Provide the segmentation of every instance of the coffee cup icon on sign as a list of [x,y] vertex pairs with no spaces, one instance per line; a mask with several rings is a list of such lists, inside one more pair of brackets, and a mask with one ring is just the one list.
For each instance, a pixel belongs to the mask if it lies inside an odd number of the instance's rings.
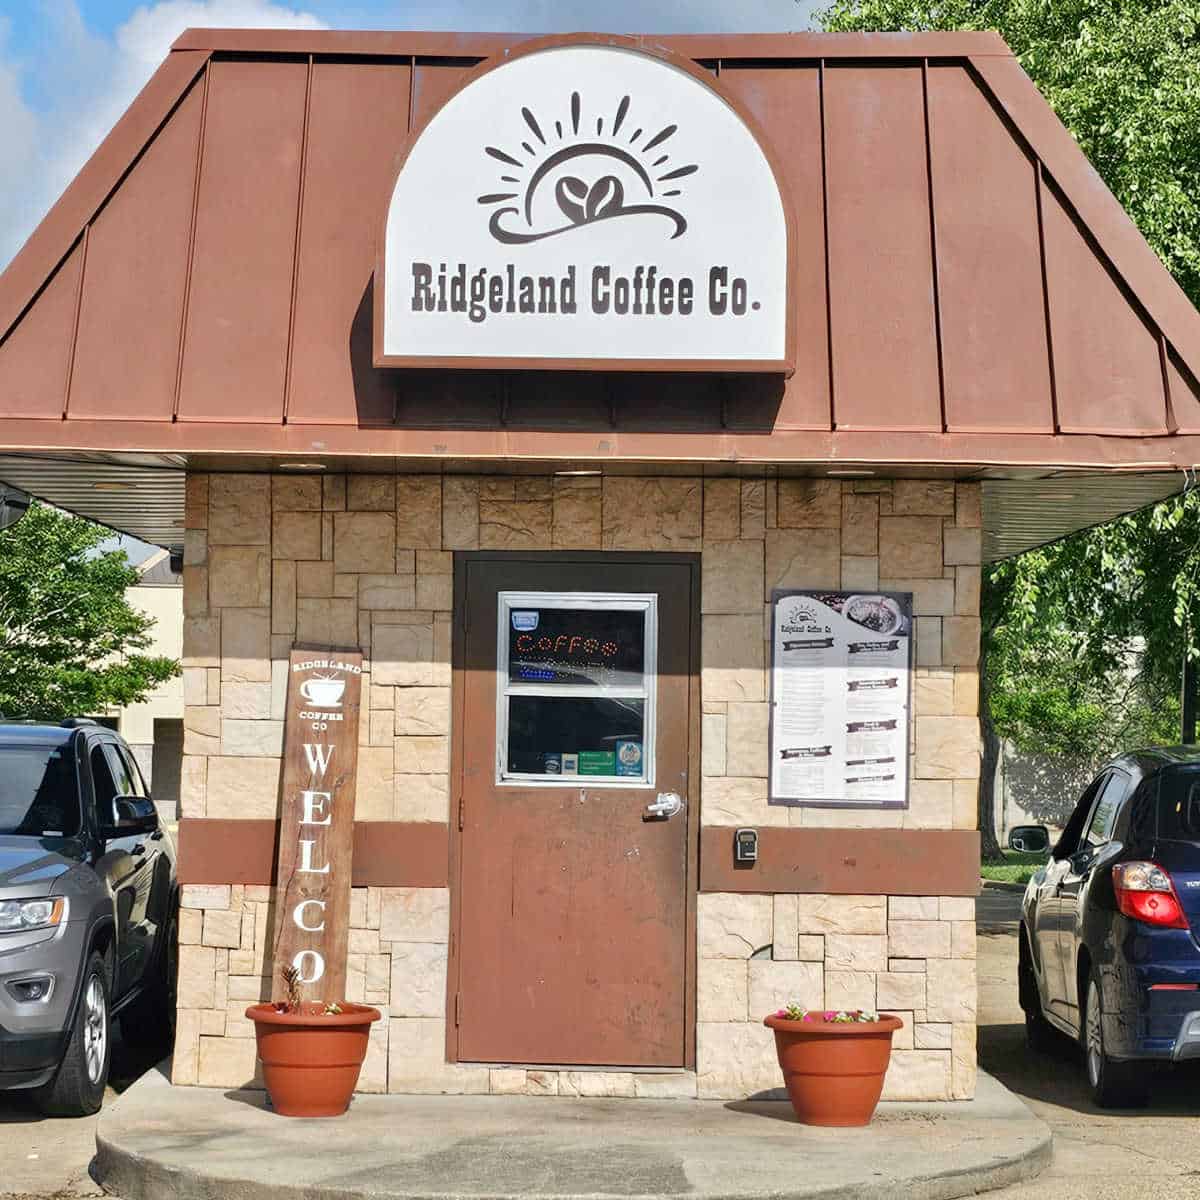
[[340,708],[346,681],[335,678],[315,677],[301,682],[300,691],[304,699],[315,707],[324,708]]

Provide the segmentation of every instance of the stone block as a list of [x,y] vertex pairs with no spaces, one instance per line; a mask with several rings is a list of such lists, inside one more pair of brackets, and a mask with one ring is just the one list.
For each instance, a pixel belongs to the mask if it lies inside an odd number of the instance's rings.
[[909,807],[904,814],[904,829],[953,829],[953,782],[948,780],[913,779],[910,783]]
[[835,970],[825,970],[824,975],[825,996],[824,1001],[826,1008],[838,1011],[860,1009],[870,1011],[876,1008],[876,975],[871,972]]
[[549,546],[551,540],[552,518],[552,504],[546,502],[489,501],[481,499],[479,507],[479,548],[496,550],[539,549]]
[[763,544],[760,540],[711,541],[705,540],[702,557],[701,613],[756,614],[761,612],[763,597]]
[[765,641],[762,615],[710,615],[702,621],[702,692],[706,701],[761,701],[765,699],[766,672],[764,667]]
[[393,574],[395,569],[395,519],[391,512],[346,512],[333,513],[333,553],[335,573],[368,573]]
[[937,920],[888,920],[888,952],[890,957],[901,958],[946,958],[950,957],[951,937],[950,923]]
[[201,617],[207,614],[209,610],[208,568],[203,566],[184,565],[182,576],[183,611],[186,618]]
[[930,717],[916,717],[916,751],[914,763],[915,778],[966,779],[978,777],[981,752],[978,721],[972,717]]
[[271,627],[269,609],[256,609],[229,610],[224,614],[221,631],[221,648],[222,654],[220,666],[222,682],[271,682]]
[[702,717],[701,738],[701,752],[702,776],[718,777],[726,774],[726,714],[722,713],[704,713]]
[[633,1074],[634,1096],[640,1099],[673,1100],[678,1099],[695,1099],[697,1095],[697,1076],[690,1072],[674,1073]]
[[527,1073],[524,1069],[510,1068],[491,1068],[489,1075],[489,1092],[494,1095],[522,1095],[526,1093],[527,1081]]
[[277,474],[271,477],[272,503],[272,513],[300,511],[319,511],[322,507],[322,477],[318,475],[287,475]]
[[321,562],[300,562],[295,564],[296,580],[296,593],[298,597],[311,598],[327,598],[335,595],[333,565],[331,561]]
[[978,780],[953,780],[953,829],[976,829],[978,824]]
[[180,1008],[204,1009],[213,1007],[215,998],[216,950],[212,947],[192,945],[179,946],[177,984],[177,1003]]
[[227,884],[185,884],[181,886],[180,901],[181,909],[229,909],[231,904],[231,887]]
[[883,1100],[929,1101],[950,1099],[950,1081],[951,1055],[949,1051],[915,1050],[893,1050],[882,1094]]
[[902,1027],[893,1033],[892,1044],[892,1050],[913,1050],[913,1036],[914,1016],[912,1012],[888,1010],[880,1007],[876,1009],[880,1016],[895,1016],[903,1022]]
[[392,512],[397,506],[395,477],[390,475],[366,475],[352,474],[347,477],[346,486],[346,508],[353,511],[375,511]]
[[868,934],[842,934],[830,933],[825,936],[824,949],[826,969],[842,971],[885,971],[887,962],[887,939],[884,935]]
[[759,1022],[766,1016],[793,1002],[810,1009],[823,1009],[825,1002],[824,971],[821,963],[805,961],[777,961],[769,959],[751,959],[749,963],[749,1020]]
[[355,810],[355,821],[385,821],[394,819],[394,787],[393,754],[391,746],[359,745]]
[[303,598],[297,600],[297,640],[302,643],[332,646],[354,647],[359,644],[356,604],[354,600],[346,598]]
[[728,706],[727,729],[726,771],[729,776],[766,777],[768,770],[769,705],[765,703],[730,702]]
[[451,574],[433,573],[419,570],[416,576],[416,602],[418,609],[449,613],[453,607],[453,578]]
[[412,610],[418,607],[416,597],[416,576],[411,574],[393,575],[381,575],[372,574],[359,576],[357,600],[359,608],[380,611]]
[[201,1023],[201,1011],[193,1009],[178,1009],[176,1013],[176,1022],[174,1046],[171,1061],[171,1082],[176,1086],[195,1086],[198,1079],[198,1058]]
[[953,715],[954,675],[953,670],[938,668],[918,668],[914,674],[913,683],[913,711],[915,715]]
[[603,478],[602,501],[602,543],[606,550],[657,550],[700,551],[702,539],[702,489],[699,481],[687,478],[659,478],[624,476],[607,476]]
[[951,1041],[952,1061],[951,1090],[953,1099],[972,1099],[975,1094],[977,1079],[977,1049],[976,1045],[977,1031],[975,1022],[953,1024]]
[[918,1010],[924,1009],[926,1001],[926,976],[924,972],[897,972],[881,971],[876,978],[876,1004],[880,1009],[893,1010],[901,1009]]
[[769,598],[774,588],[840,588],[841,548],[840,531],[836,528],[824,528],[767,530],[765,538],[765,579],[764,598]]
[[770,944],[772,936],[773,900],[770,895],[734,893],[702,893],[697,898],[697,956],[701,959],[748,959],[757,951]]
[[372,679],[375,684],[402,687],[430,687],[433,683],[433,624],[411,625],[376,625],[372,637]]
[[841,588],[850,591],[876,591],[879,586],[879,561],[877,557],[843,556],[841,560]]
[[942,661],[945,666],[955,666],[974,667],[978,664],[980,652],[980,617],[955,616],[942,618]]
[[774,894],[773,899],[773,918],[772,957],[779,961],[795,960],[802,957],[799,953],[798,910],[797,896],[788,894]]
[[276,819],[279,809],[279,779],[281,763],[279,757],[235,757],[215,756],[208,759],[206,791],[206,817],[213,818],[251,819]]
[[773,1035],[770,1030],[757,1023],[720,1023],[698,1022],[696,1031],[697,1045],[697,1093],[700,1099],[742,1099],[776,1091],[781,1085]]
[[401,687],[396,690],[395,711],[395,731],[397,736],[417,735],[421,736],[449,735],[449,709],[450,689],[446,687]]
[[945,1023],[935,1023],[925,1022],[916,1024],[914,1028],[914,1045],[915,1049],[948,1050],[952,1049],[952,1025]]
[[186,529],[184,535],[183,560],[184,566],[200,566],[205,564],[207,560],[207,534],[205,529]]
[[598,477],[579,477],[575,478],[555,478],[553,486],[552,527],[552,549],[599,549],[602,544],[602,480]]
[[432,1017],[443,1017],[446,1010],[447,997],[446,988],[447,946],[443,943],[423,942],[397,943],[392,944],[390,1009],[393,1016]]
[[777,526],[784,529],[840,528],[842,521],[841,483],[836,480],[817,478],[789,478],[779,480],[777,486]]
[[201,944],[204,912],[199,909],[181,908],[178,913],[178,940],[180,945],[196,945]]
[[929,579],[893,579],[881,576],[879,590],[895,592],[907,592],[912,594],[913,614],[918,617],[953,615],[955,610],[955,589],[954,580],[945,578],[940,577]]
[[356,1088],[357,1092],[368,1094],[382,1094],[388,1091],[388,1047],[390,1031],[390,1008],[386,1005],[380,1004],[381,1019],[373,1023],[370,1027],[367,1051]]
[[528,1070],[526,1074],[526,1091],[528,1095],[543,1096],[556,1096],[558,1092],[558,1071]]
[[629,1072],[597,1071],[565,1071],[560,1073],[559,1084],[559,1095],[564,1096],[572,1096],[590,1098],[631,1098],[635,1095],[633,1074]]
[[942,667],[942,618],[930,617],[917,617],[914,622],[915,642],[915,660],[918,668]]
[[974,897],[945,897],[939,897],[939,916],[941,920],[955,922],[973,922],[976,918],[976,901]]
[[799,934],[797,941],[797,956],[801,961],[822,962],[824,958],[824,935],[816,934]]
[[747,964],[744,959],[719,959],[701,958],[697,965],[697,1021],[746,1021],[748,1017],[748,985]]
[[888,901],[888,915],[890,920],[902,921],[937,921],[940,915],[940,899],[935,896],[891,896]]
[[447,476],[442,480],[442,548],[449,550],[474,549],[479,548],[479,483],[478,479]]
[[321,543],[322,531],[321,514],[317,512],[276,512],[272,519],[272,556],[276,559],[299,560],[317,560],[321,558]]
[[880,576],[887,579],[941,578],[943,571],[943,523],[941,517],[927,516],[880,516]]
[[394,781],[393,819],[400,821],[427,822],[446,822],[449,818],[449,783],[447,774],[395,774]]
[[445,1020],[441,1018],[393,1018],[389,1022],[388,1063],[388,1092],[394,1093],[437,1094],[487,1094],[490,1084],[490,1070],[486,1067],[468,1067],[447,1063],[445,1059]]
[[977,669],[960,668],[955,671],[954,700],[954,715],[976,717],[979,710],[979,674]]
[[445,737],[418,737],[407,736],[395,738],[393,745],[394,753],[394,768],[397,775],[446,774],[449,768],[449,739]]
[[218,667],[220,663],[220,614],[213,614],[206,616],[186,616],[183,625],[183,661],[185,666],[202,667]]
[[208,508],[210,491],[208,474],[192,472],[186,473],[184,502],[185,506],[185,529],[206,529],[208,522]]
[[956,615],[969,616],[978,616],[980,612],[981,586],[981,569],[973,566],[955,566],[955,594],[954,611]]
[[265,607],[270,604],[271,578],[271,560],[267,548],[236,546],[220,546],[209,548],[209,603],[212,608],[246,608]]
[[955,510],[955,485],[953,481],[937,481],[902,479],[893,481],[892,498],[892,512],[897,515],[953,516]]
[[202,944],[209,947],[220,948],[239,948],[241,939],[242,914],[236,911],[213,909],[204,912]]
[[249,756],[262,757],[282,754],[283,721],[259,720],[222,719],[221,727],[222,754],[229,756]]
[[734,777],[706,777],[701,779],[701,806],[702,824],[706,826],[736,826],[749,825],[783,827],[788,824],[788,810],[784,807],[767,805],[767,782],[766,778]]
[[842,895],[802,894],[798,897],[798,921],[800,934],[883,934],[887,932],[886,897],[871,895]]
[[180,785],[180,800],[179,817],[201,817],[205,816],[207,775],[207,757],[185,754],[182,763]]
[[957,921],[951,923],[951,957],[958,959],[975,959],[977,955],[977,934],[975,922],[971,921]]
[[199,1040],[197,1081],[200,1086],[237,1089],[262,1085],[258,1071],[255,1041],[251,1038],[201,1036]]
[[382,888],[379,935],[382,942],[422,942],[449,943],[449,891],[443,888]]
[[705,481],[703,487],[703,537],[706,545],[711,542],[724,541],[741,538],[741,482],[736,478],[713,478]]
[[296,619],[297,579],[295,562],[282,560],[272,562],[271,613],[270,633],[275,634],[294,634],[296,627]]
[[842,554],[849,556],[864,556],[878,559],[878,545],[879,496],[845,491],[842,496],[842,515],[841,532]]
[[220,709],[214,706],[187,706],[184,712],[184,752],[188,755],[211,755],[220,753]]
[[981,485],[977,483],[958,483],[956,489],[955,524],[960,527],[978,528],[982,525],[981,502]]
[[208,542],[211,547],[217,545],[246,547],[268,545],[270,538],[271,476],[256,474],[217,474],[210,476],[208,514]]
[[944,552],[945,566],[973,565],[977,567],[981,562],[981,552],[982,534],[980,529],[962,528],[947,526],[944,532],[945,545]]
[[399,549],[440,548],[442,544],[442,479],[435,475],[425,476],[412,475],[397,477],[394,484],[396,532],[396,544]]

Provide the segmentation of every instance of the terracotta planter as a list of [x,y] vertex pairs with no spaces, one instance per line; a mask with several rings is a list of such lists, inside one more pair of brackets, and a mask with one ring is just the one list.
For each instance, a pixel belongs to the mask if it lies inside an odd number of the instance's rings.
[[348,1108],[367,1050],[370,1025],[382,1016],[377,1008],[345,1003],[342,1014],[325,1016],[322,1005],[306,1005],[300,1013],[279,1013],[271,1003],[249,1006],[245,1015],[255,1023],[258,1057],[262,1063],[265,1083],[277,1114],[299,1117],[324,1117],[341,1115]]
[[869,1123],[879,1100],[890,1056],[892,1036],[903,1024],[899,1018],[886,1016],[875,1022],[854,1022],[794,1021],[772,1015],[763,1020],[775,1033],[778,1058],[792,1106],[800,1122],[820,1126],[862,1126]]

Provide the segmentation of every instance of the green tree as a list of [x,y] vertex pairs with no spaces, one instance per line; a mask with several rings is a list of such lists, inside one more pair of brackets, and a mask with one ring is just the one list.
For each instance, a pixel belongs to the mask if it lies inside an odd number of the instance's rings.
[[179,673],[178,661],[141,652],[150,647],[153,619],[129,606],[124,592],[138,577],[121,551],[96,552],[110,532],[98,525],[35,503],[17,523],[0,534],[0,714],[7,718],[59,719],[140,701],[156,686]]
[[[980,791],[980,822],[985,858],[999,853],[994,834],[994,770],[1001,736],[1025,749],[1099,756],[1138,742],[1170,740],[1177,735],[1179,674],[1183,656],[1197,657],[1196,625],[1200,623],[1200,499],[1194,492],[992,567],[984,571],[981,708],[984,730],[984,763]],[[826,29],[843,31],[997,30],[1194,304],[1200,299],[1200,3],[1190,0],[837,0],[822,16]]]

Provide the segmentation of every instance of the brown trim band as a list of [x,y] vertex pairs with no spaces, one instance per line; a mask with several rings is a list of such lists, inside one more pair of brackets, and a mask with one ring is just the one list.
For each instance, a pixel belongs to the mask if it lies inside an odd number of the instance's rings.
[[[183,884],[274,884],[279,824],[278,820],[249,820],[184,818],[178,825],[178,879]],[[446,887],[448,879],[448,827],[445,823],[361,822],[354,826],[352,881],[353,886]]]
[[700,888],[701,892],[796,893],[976,896],[979,890],[980,838],[977,831],[940,831],[877,829],[823,829],[759,828],[758,861],[751,866],[735,866],[733,859],[733,827],[706,827],[701,834]]

